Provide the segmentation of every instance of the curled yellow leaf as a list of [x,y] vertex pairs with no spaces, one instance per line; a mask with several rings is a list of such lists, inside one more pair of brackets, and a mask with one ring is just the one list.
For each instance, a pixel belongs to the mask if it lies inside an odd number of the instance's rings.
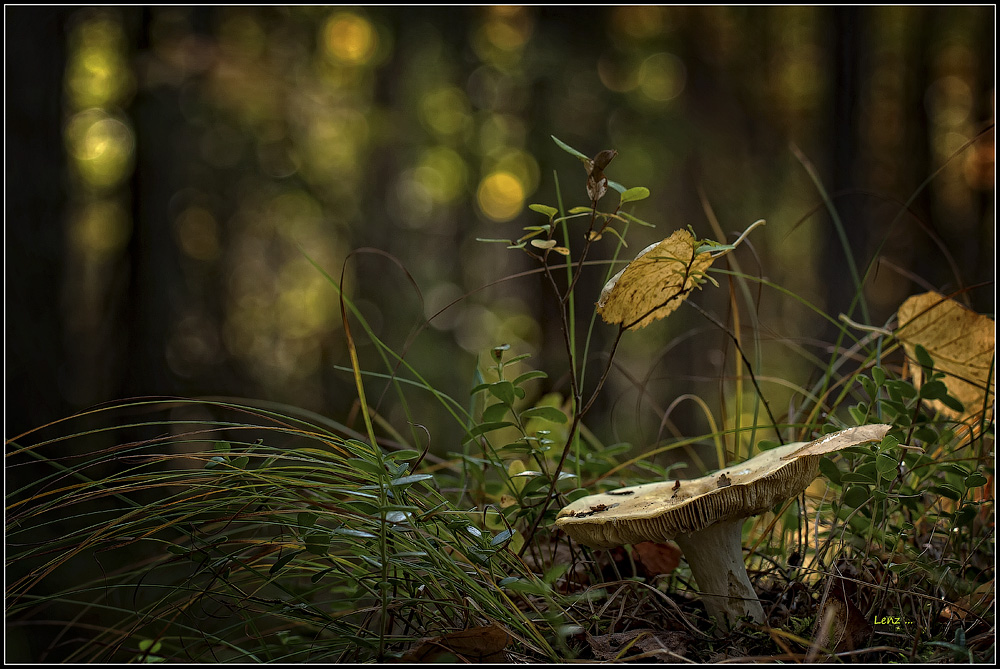
[[[959,303],[933,291],[908,298],[897,311],[899,326],[895,334],[902,343],[910,360],[916,360],[915,346],[922,345],[934,360],[935,370],[944,373],[944,381],[949,393],[963,404],[965,411],[959,412],[936,400],[931,404],[943,414],[957,421],[980,416],[985,408],[992,408],[995,396],[995,376],[991,375],[995,353],[995,324],[993,319],[969,310]],[[916,386],[920,387],[923,382],[922,368],[917,364],[909,364],[909,370]]]
[[605,285],[597,305],[597,311],[607,323],[620,324],[627,328],[641,328],[656,320],[666,317],[680,305],[694,287],[701,285],[706,271],[714,260],[709,252],[695,253],[695,248],[700,244],[688,230],[678,230],[669,237],[644,249],[620,272]]

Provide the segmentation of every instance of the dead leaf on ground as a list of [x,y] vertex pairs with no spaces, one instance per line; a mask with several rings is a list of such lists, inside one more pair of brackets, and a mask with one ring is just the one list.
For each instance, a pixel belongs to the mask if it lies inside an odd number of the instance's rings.
[[[935,409],[957,421],[982,415],[984,407],[992,407],[995,395],[995,375],[991,378],[990,374],[995,353],[995,322],[990,318],[972,311],[935,291],[909,297],[897,311],[899,325],[895,335],[903,344],[910,361],[916,361],[916,345],[922,345],[934,360],[935,369],[945,373],[944,381],[949,393],[963,404],[965,411],[960,412],[946,406],[937,399],[931,403]],[[919,364],[911,362],[908,366],[915,385],[919,388],[923,382],[923,371]]]
[[493,625],[470,628],[423,640],[420,645],[400,658],[400,662],[432,662],[446,654],[452,654],[463,660],[470,662],[505,662],[507,658],[503,652],[511,637],[499,625]]
[[633,546],[633,557],[650,575],[669,574],[679,565],[681,550],[674,543],[659,543],[650,541],[638,543]]
[[858,608],[849,598],[839,597],[831,594],[825,603],[824,609],[818,621],[818,633],[815,641],[818,646],[832,649],[837,653],[855,650],[864,647],[872,633],[873,627]]
[[871,424],[849,428],[829,434],[806,444],[794,452],[781,458],[785,460],[812,455],[821,455],[841,450],[853,446],[875,441],[881,441],[892,426],[884,424]]
[[638,629],[625,632],[596,636],[588,636],[588,642],[596,660],[607,661],[626,658],[632,659],[639,655],[646,659],[651,659],[667,662],[675,662],[684,658],[687,648],[688,635],[682,632],[670,631],[660,631],[649,629]]
[[661,242],[651,245],[639,253],[636,258],[606,284],[597,305],[597,311],[607,323],[623,325],[628,328],[641,328],[656,320],[664,318],[677,309],[693,288],[700,285],[700,280],[714,260],[709,252],[703,252],[695,255],[695,249],[700,243],[688,230],[678,230]]

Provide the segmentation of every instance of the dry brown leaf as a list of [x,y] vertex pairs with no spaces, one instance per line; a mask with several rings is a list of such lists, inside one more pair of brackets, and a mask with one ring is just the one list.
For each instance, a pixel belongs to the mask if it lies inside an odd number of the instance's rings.
[[628,328],[641,328],[656,320],[663,318],[676,310],[711,265],[714,258],[706,251],[695,256],[696,247],[699,243],[688,230],[678,230],[661,242],[651,245],[639,253],[636,258],[606,284],[597,305],[597,311],[607,323],[621,324]]
[[839,653],[853,650],[864,647],[867,640],[871,635],[873,626],[868,622],[864,615],[850,599],[831,596],[825,603],[823,612],[819,619],[819,632],[816,639],[819,646],[830,648]]
[[650,541],[638,543],[633,546],[633,556],[650,575],[669,574],[679,565],[681,550],[674,543],[659,543]]
[[504,649],[511,638],[500,626],[495,625],[469,628],[425,640],[416,648],[405,654],[399,661],[404,662],[431,662],[448,652],[470,662],[502,662],[506,660]]
[[[995,378],[989,378],[995,353],[995,324],[992,319],[969,310],[957,302],[934,291],[908,298],[898,310],[899,326],[895,334],[902,342],[910,360],[916,360],[915,348],[918,344],[924,347],[934,360],[935,369],[945,374],[944,381],[949,393],[963,404],[965,412],[958,412],[937,401],[931,403],[936,410],[958,421],[981,414],[984,407],[992,407],[995,395]],[[909,369],[915,385],[919,387],[922,383],[922,368],[916,364],[910,364]]]
[[812,455],[821,455],[841,450],[845,448],[875,441],[881,441],[887,432],[891,429],[891,425],[881,424],[871,424],[846,429],[826,435],[806,444],[801,448],[781,459],[785,460]]

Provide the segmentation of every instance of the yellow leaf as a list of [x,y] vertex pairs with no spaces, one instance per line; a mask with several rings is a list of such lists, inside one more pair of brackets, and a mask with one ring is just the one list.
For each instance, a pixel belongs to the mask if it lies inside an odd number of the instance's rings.
[[508,475],[510,478],[510,484],[516,492],[520,492],[527,483],[527,479],[516,475],[526,471],[526,467],[521,460],[513,460],[508,467]]
[[[898,310],[899,326],[895,334],[902,341],[909,360],[916,360],[915,345],[922,345],[934,360],[935,370],[945,373],[944,381],[949,393],[963,404],[965,412],[958,412],[937,401],[931,403],[934,408],[957,421],[981,415],[984,407],[992,407],[995,395],[995,376],[991,376],[995,351],[995,322],[988,317],[978,314],[935,291],[909,297]],[[909,369],[915,385],[919,387],[923,381],[922,368],[917,364],[909,364]]]
[[695,255],[695,248],[699,243],[688,230],[678,230],[666,239],[641,251],[636,258],[606,284],[597,305],[598,312],[607,323],[623,324],[627,328],[641,328],[672,313],[683,301],[694,287],[699,286],[713,259],[709,252],[703,252]]

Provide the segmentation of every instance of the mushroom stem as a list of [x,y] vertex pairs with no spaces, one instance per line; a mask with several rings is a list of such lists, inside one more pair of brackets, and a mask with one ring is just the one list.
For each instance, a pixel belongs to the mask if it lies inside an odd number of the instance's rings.
[[766,621],[762,607],[750,583],[742,555],[742,526],[744,519],[740,518],[717,523],[699,531],[676,536],[675,541],[681,548],[703,597],[709,615],[715,617],[721,628],[727,631],[734,627],[739,619],[746,616],[761,624]]

